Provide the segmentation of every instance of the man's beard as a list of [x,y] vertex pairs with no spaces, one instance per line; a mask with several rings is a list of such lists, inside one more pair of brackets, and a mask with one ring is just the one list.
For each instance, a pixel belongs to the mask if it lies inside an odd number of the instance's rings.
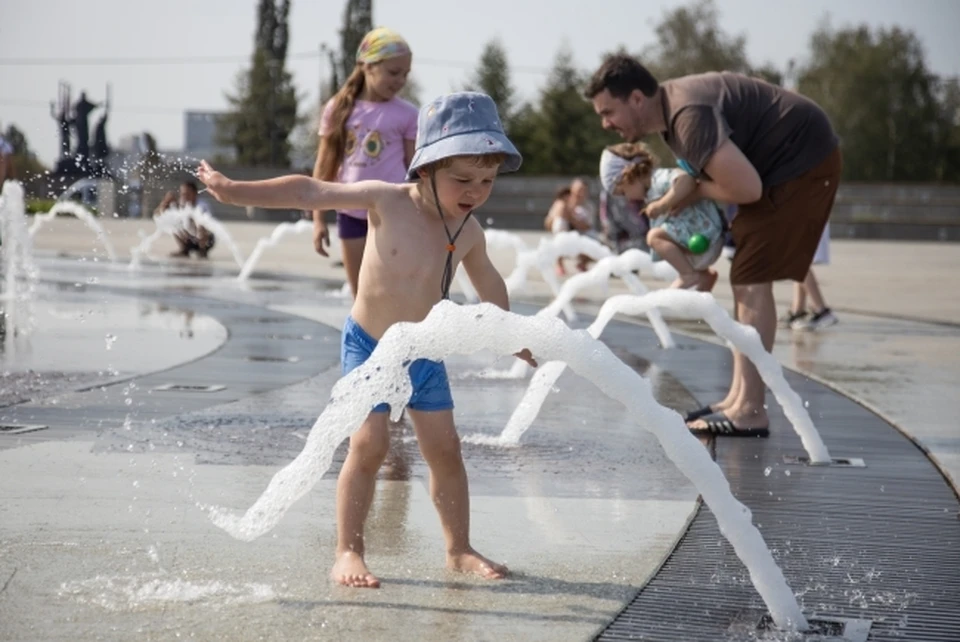
[[629,143],[634,143],[641,142],[645,135],[639,119],[633,121],[630,135],[620,130],[621,137]]

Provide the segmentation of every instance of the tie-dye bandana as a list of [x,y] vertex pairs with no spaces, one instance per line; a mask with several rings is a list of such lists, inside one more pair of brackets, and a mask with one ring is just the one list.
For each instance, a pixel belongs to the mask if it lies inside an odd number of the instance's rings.
[[396,31],[383,27],[378,27],[365,35],[358,49],[356,58],[357,62],[374,64],[389,59],[410,54],[410,49],[407,43]]

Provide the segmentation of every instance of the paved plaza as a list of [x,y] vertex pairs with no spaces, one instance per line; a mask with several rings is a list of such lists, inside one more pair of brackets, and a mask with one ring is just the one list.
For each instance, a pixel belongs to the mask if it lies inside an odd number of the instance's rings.
[[[667,640],[788,639],[756,631],[765,606],[694,488],[629,412],[590,381],[566,372],[519,447],[483,445],[502,430],[530,380],[506,377],[513,361],[481,353],[447,360],[471,488],[474,546],[512,568],[510,579],[493,583],[453,574],[443,568],[443,539],[427,489],[427,473],[406,420],[392,426],[392,443],[368,525],[368,561],[384,583],[377,591],[337,588],[327,579],[334,551],[334,489],[346,445],[339,447],[332,468],[271,532],[251,542],[237,541],[213,525],[203,508],[216,504],[242,512],[258,498],[277,471],[297,456],[339,377],[339,335],[350,305],[342,293],[343,269],[313,253],[308,232],[266,250],[250,280],[237,281],[238,266],[222,238],[208,261],[166,259],[174,245],[163,237],[138,268],[130,268],[130,249],[153,230],[150,221],[110,220],[103,223],[119,258],[111,264],[82,222],[62,217],[44,227],[33,240],[41,279],[31,305],[36,325],[30,336],[8,337],[1,357],[0,424],[45,428],[0,435],[0,640],[182,639],[225,640]],[[835,458],[862,459],[866,467],[812,467],[790,462],[805,451],[771,395],[771,439],[706,442],[773,553],[806,614],[869,620],[871,640],[960,640],[960,427],[960,399],[960,303],[953,284],[960,267],[960,245],[834,240],[832,264],[817,273],[840,324],[818,332],[780,330],[774,351]],[[665,351],[644,321],[619,316],[602,336],[616,356],[651,382],[658,402],[682,412],[719,399],[729,376],[729,351],[703,324],[667,319],[678,346]],[[274,227],[269,223],[226,222],[243,257]],[[530,315],[549,301],[549,288],[533,274],[513,307]],[[582,291],[575,302],[584,327],[606,296],[627,291],[614,280],[606,290]],[[493,261],[505,276],[514,264],[512,251],[496,250]],[[730,308],[725,259],[716,300]],[[776,289],[781,312],[790,298],[789,284]],[[541,234],[519,233],[532,248]]]

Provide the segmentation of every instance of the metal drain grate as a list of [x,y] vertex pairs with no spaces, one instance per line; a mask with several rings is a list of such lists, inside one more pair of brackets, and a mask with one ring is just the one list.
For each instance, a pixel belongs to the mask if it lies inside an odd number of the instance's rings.
[[278,340],[312,340],[312,336],[308,334],[301,335],[289,334],[267,334],[266,337],[267,339]]
[[827,466],[830,467],[843,467],[864,468],[866,467],[864,459],[860,458],[831,458],[830,464],[811,464],[808,457],[804,456],[792,456],[787,455],[783,456],[783,463],[790,465]]
[[[956,544],[960,539],[957,494],[922,451],[880,417],[802,375],[785,374],[800,397],[818,397],[818,410],[831,419],[817,426],[826,443],[834,443],[835,456],[845,452],[863,459],[844,456],[828,466],[811,466],[800,458],[784,460],[784,453],[804,455],[786,421],[765,440],[716,440],[717,458],[735,496],[747,506],[781,570],[807,613],[835,615],[870,620],[869,642],[902,642],[906,640],[953,642],[960,640],[960,594],[957,590],[960,562]],[[725,540],[709,507],[702,504],[676,546],[657,572],[596,639],[604,642],[643,640],[650,642],[715,642],[719,640],[792,640],[808,642],[817,637],[788,635],[778,631],[757,631],[757,625],[766,609],[733,547]],[[727,385],[728,353],[725,348],[705,344],[692,353],[653,354],[651,361],[683,382],[692,380],[705,389]],[[617,347],[637,344],[637,337],[611,324],[604,339]],[[843,637],[852,640],[857,627],[845,626]],[[791,475],[767,473],[778,465]],[[823,629],[820,638],[837,629]]]
[[[855,619],[815,615],[807,618],[810,630],[799,634],[799,640],[806,642],[867,642],[872,624],[870,620]],[[757,639],[761,641],[768,639],[782,639],[783,632],[778,630],[769,615],[764,615],[756,628],[760,633]],[[765,637],[772,634],[771,638]]]
[[48,425],[30,424],[0,424],[0,435],[12,435],[28,433],[43,430],[48,428]]
[[300,357],[295,356],[285,357],[279,357],[259,355],[250,355],[244,357],[247,361],[262,362],[286,362],[295,363],[300,361]]
[[165,384],[154,387],[153,390],[160,391],[172,391],[195,392],[215,392],[225,390],[227,386],[221,385],[200,385],[178,384]]

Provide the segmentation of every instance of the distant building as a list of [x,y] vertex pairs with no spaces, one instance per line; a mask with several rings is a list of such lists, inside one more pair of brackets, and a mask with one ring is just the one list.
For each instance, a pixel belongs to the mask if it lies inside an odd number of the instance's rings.
[[222,116],[224,112],[196,111],[185,111],[184,116],[185,135],[184,154],[189,156],[208,159],[221,158],[231,160],[236,156],[233,147],[222,146],[216,143],[216,122],[218,117]]

